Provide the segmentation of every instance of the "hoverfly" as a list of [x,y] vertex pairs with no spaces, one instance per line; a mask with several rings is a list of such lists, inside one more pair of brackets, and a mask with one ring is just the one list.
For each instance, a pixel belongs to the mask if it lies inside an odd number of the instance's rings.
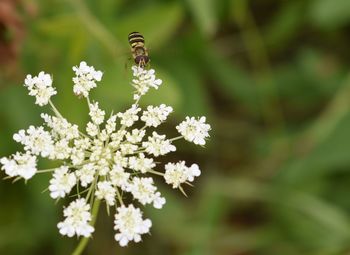
[[128,40],[131,48],[132,54],[134,61],[139,67],[143,68],[148,64],[150,60],[148,54],[147,48],[145,46],[145,41],[143,36],[138,32],[133,32],[128,35]]

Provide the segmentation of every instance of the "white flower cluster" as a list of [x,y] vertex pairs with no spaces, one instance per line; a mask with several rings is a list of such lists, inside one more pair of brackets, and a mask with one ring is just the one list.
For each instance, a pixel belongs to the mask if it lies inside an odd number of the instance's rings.
[[27,75],[26,80],[25,78],[24,86],[28,88],[29,92],[29,95],[37,97],[36,98],[36,102],[34,102],[40,106],[43,106],[47,104],[52,96],[58,93],[56,91],[52,86],[52,79],[50,75],[43,72],[39,72],[38,76],[32,77],[31,75]]
[[171,184],[173,188],[177,188],[182,184],[188,181],[189,182],[193,182],[194,178],[200,176],[201,172],[197,164],[192,164],[192,166],[188,168],[185,164],[185,161],[181,161],[177,163],[169,163],[165,165],[165,173],[164,177],[167,184]]
[[0,163],[2,164],[2,168],[0,169],[4,170],[7,175],[11,177],[21,177],[27,180],[31,178],[36,174],[37,170],[37,160],[36,156],[32,156],[30,152],[23,153],[17,152],[11,157],[7,158],[5,157],[1,158]]
[[[79,67],[72,67],[76,75],[73,79],[73,91],[78,96],[87,98],[90,119],[85,128],[86,134],[62,116],[54,105],[50,102],[55,115],[41,114],[45,125],[37,127],[31,126],[26,130],[21,130],[14,134],[13,139],[23,145],[24,152],[18,152],[9,157],[0,158],[1,168],[10,177],[29,179],[37,173],[53,173],[48,189],[52,198],[76,197],[63,212],[65,219],[58,224],[59,232],[63,235],[89,237],[94,230],[93,223],[94,215],[101,201],[105,202],[109,211],[116,208],[115,221],[115,239],[122,246],[126,246],[130,241],[139,242],[142,234],[148,233],[152,224],[149,219],[143,220],[141,209],[134,206],[151,204],[154,208],[161,209],[166,201],[157,188],[153,176],[162,176],[167,184],[184,192],[181,185],[189,184],[202,173],[196,163],[187,168],[184,161],[166,164],[164,172],[155,169],[160,166],[154,158],[177,150],[173,141],[183,138],[196,144],[204,145],[210,129],[209,125],[205,123],[205,116],[198,119],[188,117],[176,127],[181,136],[169,139],[164,135],[148,129],[157,127],[166,120],[169,114],[173,111],[172,107],[162,104],[158,106],[149,106],[143,111],[138,104],[139,98],[151,88],[157,88],[162,83],[161,79],[156,79],[154,70],[145,70],[139,67],[133,67],[134,78],[132,84],[136,89],[134,96],[136,102],[127,110],[106,117],[105,111],[100,109],[98,102],[90,103],[89,91],[96,86],[96,81],[101,81],[102,73],[89,66],[85,62],[81,62]],[[49,102],[50,96],[56,93],[55,89],[51,87],[52,81],[50,77],[42,72],[36,77],[27,76],[25,83],[29,90],[29,94],[36,96],[38,105],[43,105]],[[37,170],[37,157],[62,161],[61,165],[51,169]],[[126,196],[135,201],[135,205],[130,203],[127,207],[124,200]],[[134,123],[142,124],[142,128],[135,127]],[[70,195],[75,190],[76,194]]]
[[208,130],[209,132],[211,128],[210,125],[205,123],[207,119],[203,116],[204,117],[200,117],[197,121],[194,117],[186,117],[186,120],[179,124],[176,128],[179,132],[186,140],[198,145],[205,145],[205,138],[209,137]]
[[79,67],[75,66],[74,65],[73,70],[77,76],[73,78],[74,85],[73,88],[74,93],[79,96],[87,97],[89,95],[89,91],[97,86],[96,81],[100,81],[102,79],[102,75],[103,75],[101,71],[97,71],[93,68],[95,67],[88,66],[86,62],[82,61],[79,66]]
[[58,223],[59,232],[63,235],[67,235],[68,237],[72,237],[75,235],[80,236],[89,237],[94,230],[94,229],[89,223],[92,219],[90,211],[90,205],[85,202],[87,201],[83,198],[79,198],[78,200],[72,201],[68,207],[64,209],[63,213],[66,218],[63,222]]
[[160,106],[155,107],[151,105],[147,107],[147,110],[143,112],[143,115],[141,116],[141,120],[144,121],[146,126],[151,127],[151,126],[156,127],[166,120],[167,116],[173,111],[172,107],[168,106],[164,105],[166,104],[161,104]]
[[115,222],[114,220],[115,225],[114,229],[120,232],[115,235],[115,238],[121,246],[126,246],[129,241],[141,242],[141,234],[148,233],[151,226],[152,226],[152,222],[148,219],[144,220],[142,218],[142,211],[138,208],[135,209],[132,204],[127,207],[123,206],[117,208],[117,212],[115,215]]
[[132,86],[137,90],[134,94],[134,99],[136,100],[140,99],[141,96],[146,94],[150,88],[153,88],[158,89],[158,87],[162,84],[162,80],[158,79],[156,79],[155,75],[155,71],[154,69],[146,70],[138,66],[133,66],[132,69],[134,78],[132,81]]

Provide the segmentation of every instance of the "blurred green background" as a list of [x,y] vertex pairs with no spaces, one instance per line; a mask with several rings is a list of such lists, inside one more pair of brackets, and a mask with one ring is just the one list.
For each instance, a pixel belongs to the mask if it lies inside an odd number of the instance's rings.
[[[158,91],[152,91],[142,100],[141,105],[166,103],[173,106],[175,112],[162,128],[163,132],[176,135],[174,126],[188,115],[206,115],[213,129],[206,148],[201,148],[183,141],[178,142],[178,151],[164,161],[184,159],[189,163],[199,163],[203,175],[195,181],[195,188],[187,188],[189,198],[163,184],[161,179],[156,180],[168,202],[163,210],[145,209],[145,215],[154,221],[150,236],[143,236],[143,242],[121,249],[113,239],[113,219],[101,210],[93,238],[84,254],[125,255],[134,254],[207,255],[325,255],[350,254],[350,0],[255,0],[184,0],[180,1],[74,0],[1,0],[0,8],[0,156],[9,155],[19,149],[12,139],[13,133],[31,124],[40,125],[40,109],[22,85],[26,73],[36,74],[42,70],[52,74],[58,91],[53,101],[70,121],[81,124],[87,121],[86,104],[72,94],[72,66],[84,60],[104,72],[103,80],[91,94],[105,110],[122,111],[131,104],[133,90],[129,84],[131,63],[127,34],[133,31],[143,32],[150,52],[151,64],[164,83]],[[68,201],[61,201],[56,205],[47,192],[41,193],[48,185],[49,176],[39,175],[26,185],[22,182],[0,181],[0,254],[11,255],[70,254],[78,240],[59,236],[56,225],[62,217],[62,206]]]

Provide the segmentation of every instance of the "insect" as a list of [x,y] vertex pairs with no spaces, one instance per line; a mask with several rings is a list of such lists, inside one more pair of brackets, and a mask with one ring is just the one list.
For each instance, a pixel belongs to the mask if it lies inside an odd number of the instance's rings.
[[148,64],[150,60],[148,54],[147,48],[145,46],[145,41],[143,36],[138,32],[133,32],[128,35],[128,40],[131,48],[133,59],[134,57],[134,62],[139,66],[143,68]]

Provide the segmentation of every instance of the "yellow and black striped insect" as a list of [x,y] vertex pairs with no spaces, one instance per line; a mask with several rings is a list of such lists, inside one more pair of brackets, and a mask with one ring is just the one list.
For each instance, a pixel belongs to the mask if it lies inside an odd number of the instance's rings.
[[139,66],[143,68],[148,64],[150,60],[148,54],[147,48],[145,46],[145,41],[143,36],[138,32],[133,32],[128,35],[128,38],[131,49],[133,58],[134,58],[134,62]]

